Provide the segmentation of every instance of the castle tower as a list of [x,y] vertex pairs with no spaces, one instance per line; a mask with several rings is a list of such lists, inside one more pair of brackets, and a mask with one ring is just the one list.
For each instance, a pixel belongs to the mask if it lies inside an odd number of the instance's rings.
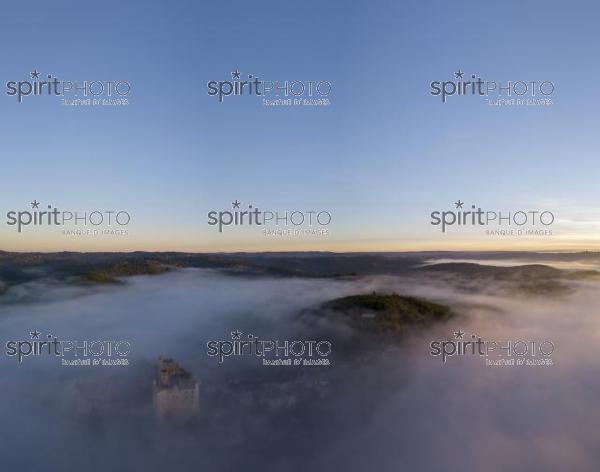
[[196,416],[199,412],[199,385],[189,372],[184,369],[176,362],[172,359],[168,358],[159,358],[157,377],[154,382],[154,405],[155,413],[158,419],[167,419],[184,420]]

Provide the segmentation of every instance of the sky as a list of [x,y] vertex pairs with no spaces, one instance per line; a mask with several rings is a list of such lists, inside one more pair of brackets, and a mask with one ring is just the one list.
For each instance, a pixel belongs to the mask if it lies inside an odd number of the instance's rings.
[[[457,249],[554,250],[597,249],[600,214],[598,203],[599,100],[594,78],[599,76],[600,35],[597,25],[600,9],[596,2],[503,2],[497,6],[471,2],[418,1],[328,2],[114,2],[92,3],[28,1],[0,19],[0,55],[3,65],[0,77],[0,152],[3,176],[0,191],[0,250],[32,251],[95,250],[127,251],[138,250],[223,251],[318,250],[353,251]],[[257,96],[226,97],[222,103],[207,93],[207,82],[231,80],[233,70],[273,81],[330,81],[329,106],[264,106]],[[455,70],[491,81],[551,81],[555,86],[551,106],[490,106],[478,96],[451,96],[445,103],[430,94],[430,82],[453,80]],[[31,70],[69,81],[128,81],[131,85],[128,106],[65,106],[57,96],[27,96],[21,103],[7,93],[7,82],[30,80]],[[431,212],[454,210],[456,201],[493,211],[551,211],[555,218],[549,235],[488,235],[484,227],[453,227],[444,233],[431,223]],[[210,211],[232,211],[233,201],[270,211],[327,211],[332,217],[325,234],[265,234],[256,226],[229,226],[222,232],[207,223]],[[20,231],[8,223],[8,212],[31,211],[32,201],[70,212],[125,211],[132,217],[125,234],[65,235],[57,225],[29,226]]]

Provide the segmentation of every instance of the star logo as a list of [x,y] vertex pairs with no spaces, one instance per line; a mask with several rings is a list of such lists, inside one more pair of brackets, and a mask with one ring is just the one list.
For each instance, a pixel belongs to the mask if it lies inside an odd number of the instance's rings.
[[39,339],[41,332],[35,330],[32,332],[30,332],[31,339]]
[[462,79],[464,74],[464,72],[459,69],[454,73],[456,79]]
[[462,209],[464,204],[464,202],[463,202],[459,199],[458,201],[454,203],[456,208],[458,209],[458,208]]
[[240,76],[241,72],[237,69],[231,73],[232,78],[235,79],[240,79]]
[[35,69],[30,74],[32,79],[36,79],[39,78],[40,72]]
[[37,209],[39,207],[40,203],[35,200],[33,201],[35,202],[31,202],[31,206],[33,209]]
[[231,336],[233,340],[237,340],[241,339],[241,337],[242,333],[238,330],[234,330],[236,331],[231,332]]
[[460,330],[456,332],[454,332],[454,335],[455,339],[463,339],[465,333]]
[[240,202],[236,199],[232,204],[232,208],[239,208],[241,203],[242,202]]

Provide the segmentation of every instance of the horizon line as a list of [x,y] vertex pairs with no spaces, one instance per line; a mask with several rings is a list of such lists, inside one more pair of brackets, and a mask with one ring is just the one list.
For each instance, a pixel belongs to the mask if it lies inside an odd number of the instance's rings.
[[0,249],[0,253],[13,254],[60,254],[64,253],[75,254],[114,254],[157,253],[164,254],[168,253],[185,254],[210,255],[253,254],[336,254],[340,255],[345,254],[413,254],[436,253],[533,253],[540,254],[544,253],[549,254],[554,253],[567,254],[590,253],[600,253],[600,249],[580,249],[576,250],[554,249],[547,249],[531,250],[517,249],[513,250],[507,249],[478,249],[450,250],[446,249],[432,250],[403,250],[341,251],[321,250],[253,251],[194,251],[172,250],[156,250],[104,251],[100,250],[94,251],[84,251],[62,250],[51,251],[45,250],[31,250],[25,251]]

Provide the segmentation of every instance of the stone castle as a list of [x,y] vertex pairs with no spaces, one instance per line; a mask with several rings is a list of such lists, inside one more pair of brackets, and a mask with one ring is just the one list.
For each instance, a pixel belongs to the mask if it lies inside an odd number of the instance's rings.
[[159,358],[157,377],[154,382],[154,407],[157,418],[162,419],[169,419],[184,420],[196,416],[199,412],[199,385],[189,372],[184,369],[176,362],[172,359],[168,358]]

